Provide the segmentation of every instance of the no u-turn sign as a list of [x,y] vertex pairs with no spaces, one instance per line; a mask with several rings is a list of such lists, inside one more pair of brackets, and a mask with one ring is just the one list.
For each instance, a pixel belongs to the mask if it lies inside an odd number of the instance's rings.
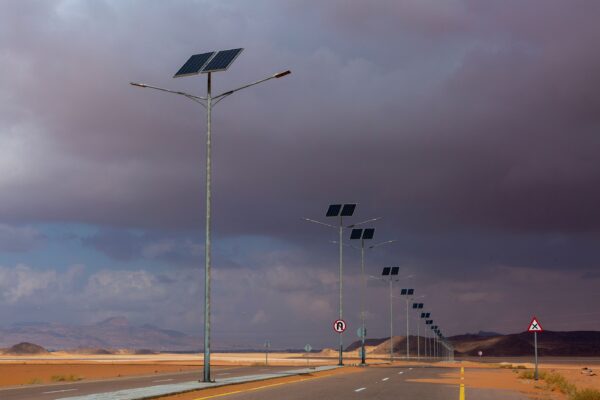
[[333,327],[334,331],[341,334],[342,333],[346,330],[346,323],[344,320],[340,319],[334,321]]

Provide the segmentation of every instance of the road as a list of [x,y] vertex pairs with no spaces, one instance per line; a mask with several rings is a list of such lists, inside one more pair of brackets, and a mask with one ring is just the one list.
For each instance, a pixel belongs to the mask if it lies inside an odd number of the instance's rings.
[[[197,370],[173,373],[156,374],[143,376],[118,378],[114,379],[93,380],[85,381],[44,385],[33,385],[4,389],[0,389],[0,400],[51,400],[65,397],[107,392],[128,389],[198,380],[202,378],[202,366]],[[215,379],[272,372],[289,370],[291,367],[267,367],[263,366],[243,367],[211,367]]]
[[[515,393],[500,390],[486,389],[465,389],[464,398],[460,397],[460,384],[424,383],[410,381],[414,379],[433,379],[440,378],[440,374],[446,374],[451,371],[456,373],[458,378],[460,372],[459,368],[454,369],[430,367],[371,367],[362,372],[347,374],[339,374],[328,377],[313,379],[228,395],[224,397],[228,400],[299,400],[312,399],[335,400],[461,400],[526,400],[528,398]],[[200,391],[196,399],[203,399]]]
[[[499,390],[466,388],[462,398],[459,377],[461,368],[415,367],[385,366],[387,367],[370,367],[357,373],[337,374],[331,376],[310,378],[293,383],[270,385],[269,381],[264,381],[264,388],[239,392],[233,388],[234,393],[224,396],[229,400],[303,400],[309,398],[329,400],[374,400],[400,399],[411,400],[527,400],[524,396],[515,393]],[[38,385],[0,390],[0,400],[52,400],[72,396],[76,396],[196,380],[201,376],[201,369],[197,371],[159,374],[147,376],[46,385]],[[215,379],[287,370],[291,367],[213,367]],[[416,379],[439,379],[447,373],[454,373],[457,379],[452,383],[447,379],[442,383],[412,382]],[[202,399],[202,391],[198,391],[196,398]]]

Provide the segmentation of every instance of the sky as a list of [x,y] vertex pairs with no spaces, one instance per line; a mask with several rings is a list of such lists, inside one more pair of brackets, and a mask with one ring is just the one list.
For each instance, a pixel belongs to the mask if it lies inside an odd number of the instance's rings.
[[[191,54],[241,47],[245,49],[228,71],[213,74],[213,91],[222,92],[290,68],[292,75],[241,91],[217,104],[213,112],[213,342],[216,347],[260,346],[268,338],[274,347],[335,347],[338,339],[331,326],[338,315],[338,255],[336,230],[303,221],[303,216],[328,222],[324,212],[330,203],[358,203],[349,224],[380,216],[372,244],[395,239],[394,243],[366,251],[366,299],[368,337],[389,335],[389,286],[378,279],[384,266],[399,266],[402,279],[394,286],[394,328],[399,335],[406,329],[405,303],[397,290],[411,286],[446,336],[482,330],[508,333],[524,331],[535,314],[546,330],[600,330],[600,162],[600,52],[600,2],[585,0],[508,0],[492,2],[469,0],[382,0],[375,2],[333,0],[179,1],[57,1],[9,0],[0,2],[0,326],[33,321],[89,325],[109,317],[125,316],[134,324],[150,324],[201,336],[203,324],[204,202],[206,110],[183,97],[129,86],[134,81],[205,95],[205,75],[173,79],[173,75]],[[344,247],[344,318],[350,327],[345,342],[355,341],[360,312],[360,251]],[[412,331],[418,322],[411,312]]]

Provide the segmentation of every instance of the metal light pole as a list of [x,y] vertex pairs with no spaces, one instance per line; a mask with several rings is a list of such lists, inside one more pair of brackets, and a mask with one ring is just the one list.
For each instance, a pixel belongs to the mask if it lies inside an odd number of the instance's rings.
[[[361,365],[366,366],[366,358],[365,345],[366,329],[365,316],[366,312],[365,307],[366,278],[365,273],[365,240],[369,240],[373,239],[375,228],[369,228],[363,229],[361,228],[352,229],[350,239],[352,240],[356,240],[360,239],[361,243],[361,293],[360,297],[361,307],[361,326],[360,330],[361,334]],[[391,240],[379,243],[368,247],[370,249],[394,242],[394,240]]]
[[382,273],[382,278],[371,276],[369,277],[371,278],[385,281],[386,279],[383,277],[389,277],[390,299],[390,362],[393,363],[394,358],[393,351],[394,347],[393,340],[393,286],[393,281],[398,281],[401,279],[405,279],[412,278],[413,274],[402,278],[394,278],[394,276],[397,276],[399,271],[399,267],[384,267]]
[[[424,352],[426,360],[428,358],[427,345],[428,340],[427,335],[427,331],[425,331],[424,334]],[[423,319],[425,319],[429,318],[430,314],[431,313],[423,312],[420,314],[420,318],[418,322],[418,326],[420,325],[420,321]]]
[[202,73],[207,73],[207,92],[206,97],[192,95],[184,92],[171,90],[145,84],[130,82],[131,85],[142,88],[148,88],[184,96],[206,108],[207,112],[206,165],[206,203],[205,226],[205,292],[204,323],[204,365],[203,382],[211,382],[210,363],[210,339],[211,331],[210,327],[211,313],[211,184],[211,131],[212,109],[218,102],[240,90],[274,79],[290,75],[291,71],[287,70],[223,93],[212,97],[212,72],[225,71],[237,57],[243,49],[233,49],[215,52],[193,55],[180,69],[173,77],[179,77],[195,75]]
[[[331,204],[328,209],[325,217],[339,217],[339,225],[336,226],[312,219],[308,218],[302,218],[306,221],[338,229],[339,239],[339,319],[343,320],[343,228],[352,228],[352,227],[377,220],[380,218],[376,218],[347,226],[343,226],[343,216],[352,216],[356,208],[356,204]],[[343,366],[343,337],[341,332],[339,335],[339,350],[338,365]]]
[[[419,320],[417,320],[417,360],[421,359],[420,358],[420,332],[419,334],[420,327]],[[414,309],[418,310],[423,309],[424,304],[422,303],[413,303],[413,309]]]

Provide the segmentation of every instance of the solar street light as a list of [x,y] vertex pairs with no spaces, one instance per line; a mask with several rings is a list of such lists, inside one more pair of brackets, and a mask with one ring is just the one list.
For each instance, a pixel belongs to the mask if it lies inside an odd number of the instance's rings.
[[205,296],[204,319],[204,365],[203,382],[211,382],[210,363],[210,337],[211,331],[210,327],[211,313],[211,135],[212,107],[225,98],[238,91],[274,79],[280,78],[290,74],[289,70],[277,73],[268,77],[222,93],[215,96],[212,95],[212,73],[227,70],[244,49],[241,48],[227,50],[215,51],[200,54],[192,55],[179,70],[175,73],[174,78],[206,74],[207,78],[207,91],[205,97],[193,95],[185,92],[171,90],[141,83],[131,82],[132,86],[157,90],[183,96],[203,106],[207,111],[206,163],[206,212],[205,235]]
[[384,267],[382,271],[381,277],[376,277],[370,276],[371,278],[380,280],[385,281],[389,281],[390,295],[390,361],[392,364],[394,360],[393,347],[393,300],[393,282],[397,282],[401,279],[408,279],[414,277],[414,275],[409,275],[398,279],[399,267]]
[[[363,367],[366,363],[365,340],[366,333],[365,320],[365,265],[364,261],[365,247],[365,240],[373,240],[375,228],[353,228],[350,237],[351,240],[360,240],[361,245],[360,250],[361,248],[361,334],[361,364]],[[391,242],[389,241],[385,243]]]
[[[417,323],[417,360],[420,360],[420,320],[418,320]],[[416,310],[420,310],[423,309],[424,304],[422,303],[413,303],[412,307]]]
[[423,295],[418,297],[414,297],[415,290],[412,288],[406,288],[401,290],[401,296],[405,296],[406,302],[406,355],[407,361],[410,357],[409,342],[409,301],[413,300],[426,297]]
[[[308,218],[303,218],[303,220],[336,229],[338,230],[339,238],[338,245],[339,243],[339,318],[343,320],[343,235],[343,229],[350,228],[380,219],[380,217],[371,219],[347,226],[344,226],[343,217],[352,217],[356,208],[356,203],[348,203],[344,204],[333,204],[329,205],[325,216],[329,218],[339,218],[339,225],[334,225]],[[339,333],[339,350],[338,365],[343,365],[343,334]]]

